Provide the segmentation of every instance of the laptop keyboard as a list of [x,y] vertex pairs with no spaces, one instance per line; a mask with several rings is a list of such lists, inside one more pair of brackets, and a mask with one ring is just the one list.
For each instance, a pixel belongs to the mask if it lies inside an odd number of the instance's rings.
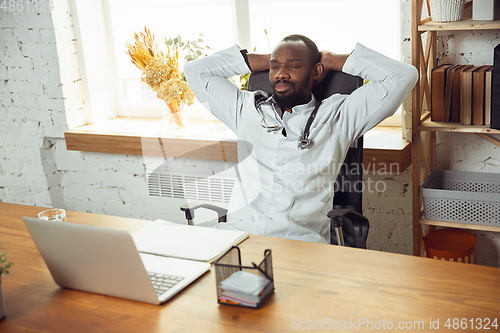
[[184,278],[179,276],[162,274],[160,273],[148,272],[151,281],[158,297],[169,290],[179,282],[183,280]]

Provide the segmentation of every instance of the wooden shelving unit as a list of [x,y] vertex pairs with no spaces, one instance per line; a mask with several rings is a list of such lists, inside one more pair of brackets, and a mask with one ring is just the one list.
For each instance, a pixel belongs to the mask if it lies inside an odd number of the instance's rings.
[[422,20],[417,30],[421,32],[432,31],[455,31],[486,30],[493,30],[500,29],[500,21],[476,21],[471,19],[470,10],[465,12],[464,19],[461,21],[455,22],[441,23],[433,22],[430,17],[428,17]]
[[429,226],[449,227],[465,229],[476,230],[487,231],[500,232],[500,227],[486,225],[472,224],[461,223],[451,222],[439,221],[427,220],[423,217],[420,217],[418,221],[420,225]]
[[485,125],[481,126],[477,125],[464,125],[456,123],[438,122],[432,122],[429,117],[421,121],[418,126],[418,130],[423,131],[448,132],[459,132],[463,133],[484,134],[494,134],[498,133],[498,130],[491,129],[490,127]]
[[442,23],[433,22],[429,17],[422,18],[423,7],[424,3],[429,7],[428,1],[418,0],[412,0],[412,63],[420,72],[420,78],[412,92],[412,198],[413,220],[413,254],[420,257],[422,253],[422,239],[424,234],[439,226],[500,232],[500,227],[426,220],[423,216],[423,209],[420,185],[425,179],[436,167],[436,132],[473,133],[494,144],[500,146],[500,142],[489,134],[500,134],[500,130],[495,130],[485,126],[468,126],[455,123],[430,122],[430,111],[423,111],[423,105],[424,99],[430,107],[430,73],[437,63],[437,31],[461,31],[500,30],[500,20],[492,21],[475,21],[471,19],[471,8],[466,8],[463,20],[458,22]]

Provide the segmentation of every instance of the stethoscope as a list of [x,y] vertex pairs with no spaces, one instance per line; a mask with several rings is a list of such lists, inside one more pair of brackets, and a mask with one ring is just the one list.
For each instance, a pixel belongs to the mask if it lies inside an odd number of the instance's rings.
[[[261,117],[261,126],[266,129],[268,133],[280,131],[284,128],[284,124],[275,107],[276,102],[272,96],[268,97],[266,93],[262,91],[257,91],[255,95],[255,105],[257,110]],[[310,115],[307,122],[305,127],[298,141],[297,148],[300,150],[307,149],[311,146],[312,142],[309,138],[310,128],[321,103],[321,101],[317,101],[314,109]],[[266,105],[270,106],[273,111],[276,120],[278,124],[277,125],[269,126],[265,118],[266,118],[261,108]]]

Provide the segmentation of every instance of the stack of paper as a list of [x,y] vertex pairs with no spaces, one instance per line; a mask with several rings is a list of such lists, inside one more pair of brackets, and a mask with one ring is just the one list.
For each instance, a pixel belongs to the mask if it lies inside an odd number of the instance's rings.
[[273,291],[273,282],[267,278],[243,271],[237,271],[220,283],[220,287],[223,291],[221,297],[218,299],[223,303],[230,303],[253,307],[257,307],[261,300],[265,298],[269,293]]

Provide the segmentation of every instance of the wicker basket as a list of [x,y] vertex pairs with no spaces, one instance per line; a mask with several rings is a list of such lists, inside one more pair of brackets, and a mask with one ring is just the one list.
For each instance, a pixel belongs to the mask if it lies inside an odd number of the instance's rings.
[[437,22],[450,22],[461,21],[463,17],[464,8],[465,0],[430,0],[430,5],[431,17],[432,21]]

